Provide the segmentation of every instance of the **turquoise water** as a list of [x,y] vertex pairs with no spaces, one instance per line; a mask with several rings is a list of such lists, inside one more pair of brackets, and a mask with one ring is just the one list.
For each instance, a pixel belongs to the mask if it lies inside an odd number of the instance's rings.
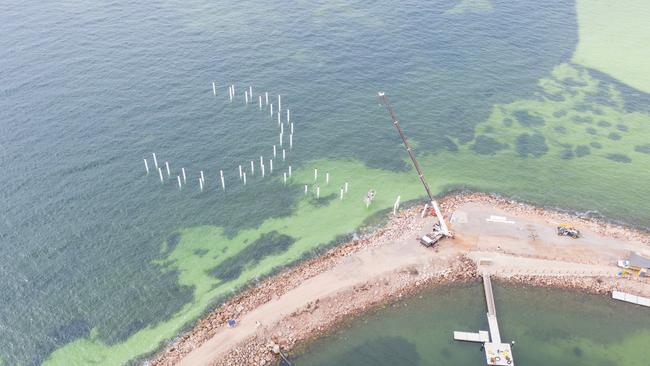
[[[554,73],[557,66],[568,64],[578,41],[575,7],[570,1],[495,1],[490,8],[450,13],[457,0],[391,3],[384,1],[346,2],[159,1],[140,3],[115,1],[0,4],[0,168],[0,275],[0,360],[7,364],[120,364],[153,351],[234,288],[350,233],[367,217],[390,205],[399,193],[405,201],[423,194],[405,159],[403,148],[375,94],[385,89],[415,145],[436,192],[459,186],[501,192],[541,203],[581,210],[596,210],[610,218],[648,227],[650,213],[645,206],[650,163],[646,149],[648,96],[604,75],[573,65]],[[304,203],[301,183],[284,187],[276,180],[255,179],[244,189],[237,180],[237,165],[270,153],[277,131],[266,115],[243,105],[242,91],[250,84],[257,91],[281,94],[296,126],[295,148],[288,157],[298,176],[315,162],[353,181],[356,206],[336,206],[337,187],[323,195],[327,199]],[[546,143],[508,141],[510,133],[494,111],[536,109],[553,116],[552,104],[560,102],[571,127],[584,134],[588,113],[603,153],[593,147],[588,158],[564,160],[558,154],[588,140],[568,129],[568,141],[558,141],[549,119]],[[161,185],[154,174],[145,177],[142,159],[154,152],[176,172],[185,166],[193,182],[204,169],[209,178],[204,195],[193,184],[180,193],[174,183]],[[377,205],[365,212],[359,198],[369,188],[378,188]],[[226,171],[227,193],[216,190],[218,169]],[[237,83],[238,100],[228,104],[226,84]],[[539,84],[545,77],[561,84],[553,94]],[[526,133],[540,130],[519,112]],[[219,97],[212,96],[211,81],[218,83]],[[474,139],[479,133],[499,140]],[[261,250],[242,250],[257,242]],[[281,238],[264,246],[264,238]],[[235,270],[223,271],[224,262]]]
[[[513,352],[516,365],[570,365],[579,366],[646,365],[650,352],[644,345],[650,334],[650,319],[645,308],[623,305],[605,297],[576,293],[572,291],[497,285],[494,290],[501,335],[504,341],[515,341]],[[479,344],[453,341],[453,330],[474,331],[488,329],[482,284],[444,287],[428,291],[418,296],[378,310],[348,322],[339,329],[301,349],[292,361],[298,366],[357,365],[439,365],[460,366],[484,364],[485,358]]]

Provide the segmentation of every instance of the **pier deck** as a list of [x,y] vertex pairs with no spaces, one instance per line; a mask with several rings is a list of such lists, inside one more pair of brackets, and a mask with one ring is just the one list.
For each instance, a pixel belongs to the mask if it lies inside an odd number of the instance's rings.
[[454,339],[462,341],[479,342],[484,344],[484,348],[487,366],[514,366],[514,362],[512,354],[511,345],[507,343],[502,343],[499,329],[493,292],[490,275],[487,273],[483,273],[483,282],[486,301],[488,311],[486,315],[488,320],[489,332],[481,331],[477,333],[459,332],[454,332]]

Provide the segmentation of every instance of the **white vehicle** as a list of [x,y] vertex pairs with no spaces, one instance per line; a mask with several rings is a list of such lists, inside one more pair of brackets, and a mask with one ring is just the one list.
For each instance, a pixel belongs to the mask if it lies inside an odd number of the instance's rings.
[[618,260],[617,265],[619,267],[624,269],[628,269],[629,267],[629,260]]

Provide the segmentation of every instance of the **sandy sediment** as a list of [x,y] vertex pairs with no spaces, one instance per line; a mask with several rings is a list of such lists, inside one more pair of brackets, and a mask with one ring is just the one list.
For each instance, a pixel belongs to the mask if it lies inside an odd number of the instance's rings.
[[[477,280],[480,269],[465,249],[447,248],[438,261],[431,261],[425,266],[407,265],[389,273],[369,278],[353,286],[343,286],[333,295],[315,298],[274,322],[267,324],[259,323],[250,336],[220,352],[216,359],[202,359],[203,363],[217,365],[265,365],[277,360],[279,351],[290,352],[297,344],[322,335],[346,319],[385,303],[398,300],[423,289],[442,284]],[[370,250],[401,238],[416,239],[425,224],[420,217],[422,206],[417,206],[402,211],[381,228],[360,238],[340,245],[315,258],[304,261],[294,267],[286,269],[235,296],[204,317],[189,331],[178,337],[147,363],[153,365],[173,365],[178,363],[194,350],[203,345],[220,331],[224,331],[226,320],[239,319],[269,302],[280,298],[309,279],[330,270],[346,258],[358,252]],[[439,201],[443,212],[450,213],[468,202],[482,202],[516,215],[526,215],[554,222],[562,222],[589,229],[604,236],[633,241],[650,248],[650,236],[640,231],[619,226],[596,219],[541,208],[486,194],[461,192],[448,195]],[[607,276],[563,273],[549,264],[549,274],[529,274],[503,268],[491,272],[501,281],[531,285],[566,288],[606,295],[614,289],[650,296],[650,282],[642,280],[629,281],[613,276]]]

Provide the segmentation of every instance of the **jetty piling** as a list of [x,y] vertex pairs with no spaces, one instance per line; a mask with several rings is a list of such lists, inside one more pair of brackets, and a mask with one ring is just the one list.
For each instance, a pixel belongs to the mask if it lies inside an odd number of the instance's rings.
[[223,170],[220,170],[220,178],[223,192],[224,190],[225,192],[225,182],[223,172]]
[[281,95],[278,95],[278,111],[281,111]]
[[158,166],[159,168],[157,160],[156,155],[155,153],[152,153],[154,164],[154,165],[157,170]]
[[199,184],[200,190],[202,193],[203,189],[203,179],[199,178]]
[[318,169],[315,168],[314,171],[314,181],[317,181],[318,173]]
[[149,173],[149,169],[147,160],[145,157],[144,162],[147,176]]
[[158,170],[160,178],[161,183],[164,183],[162,170],[159,166]]
[[308,185],[304,185],[304,194],[306,195],[308,192]]
[[345,182],[344,187],[345,194],[346,193],[348,193],[348,182]]
[[168,178],[169,176],[170,178],[170,171],[169,164],[166,160],[165,165]]
[[329,172],[326,172],[326,184],[329,184],[330,177]]
[[183,183],[186,184],[187,182],[185,168],[183,168],[181,169],[183,178]]
[[242,165],[239,165],[239,177],[241,181],[242,178]]
[[245,186],[247,181],[246,178],[246,172],[243,172],[243,183]]
[[316,191],[317,195],[317,199],[321,198],[320,197],[320,188],[317,184]]
[[274,173],[273,172],[273,159],[271,159],[269,160],[270,168],[270,174]]
[[290,164],[288,167],[288,173],[289,177],[292,177],[292,167]]
[[213,91],[213,95],[216,96],[216,87],[215,82],[212,82]]
[[268,92],[265,92],[265,103],[268,107],[269,103]]
[[251,171],[251,175],[254,176],[254,161],[252,160],[250,161]]
[[292,150],[293,140],[292,136],[294,135],[292,134],[290,134],[289,137],[290,150]]
[[273,145],[273,156],[275,159],[277,154],[276,149],[276,145]]
[[284,183],[286,186],[287,180],[287,173],[285,172],[283,172],[283,177]]
[[283,162],[284,162],[286,158],[286,154],[285,149],[282,149],[282,158]]
[[396,200],[394,204],[393,211],[393,215],[395,215],[396,214],[400,204],[400,198],[402,198],[398,195]]
[[261,94],[258,98],[259,104],[259,109],[262,110],[262,99]]
[[177,180],[179,189],[180,190],[182,189],[181,178],[178,174],[177,176]]

